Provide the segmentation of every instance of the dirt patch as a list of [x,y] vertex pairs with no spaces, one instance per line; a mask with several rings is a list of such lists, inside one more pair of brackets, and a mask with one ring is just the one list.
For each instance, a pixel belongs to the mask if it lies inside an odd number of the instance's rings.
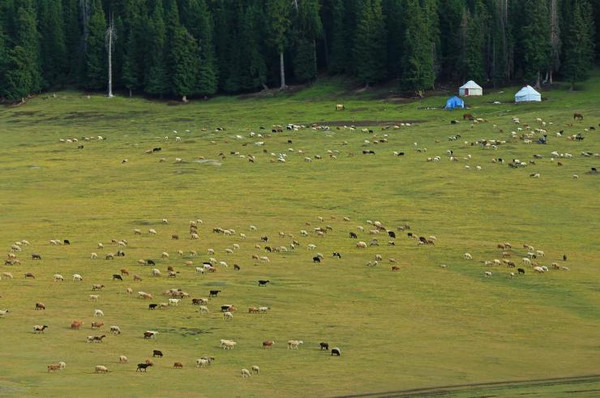
[[326,121],[310,123],[315,125],[330,126],[355,126],[359,127],[368,126],[388,126],[401,125],[402,123],[419,124],[426,123],[426,120],[386,120],[382,121],[368,120],[362,120],[358,121]]

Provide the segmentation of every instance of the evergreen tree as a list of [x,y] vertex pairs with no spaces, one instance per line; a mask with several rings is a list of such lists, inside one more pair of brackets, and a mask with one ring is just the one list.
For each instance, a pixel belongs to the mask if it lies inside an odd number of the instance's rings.
[[164,19],[164,12],[162,4],[162,0],[155,0],[153,10],[150,18],[147,24],[146,35],[148,44],[145,50],[146,57],[145,61],[146,69],[144,77],[144,90],[147,94],[162,96],[167,93],[168,89],[167,73],[165,57],[166,29]]
[[348,54],[347,45],[348,43],[346,15],[346,2],[343,0],[330,0],[329,10],[331,20],[330,25],[330,29],[328,29],[329,46],[328,47],[330,52],[329,55],[328,71],[333,74],[344,73],[347,69]]
[[550,31],[548,22],[549,14],[547,0],[524,0],[521,5],[523,12],[523,19],[521,31],[522,64],[523,75],[526,80],[536,80],[536,87],[540,88],[541,78],[541,72],[546,70],[550,64]]
[[353,52],[357,78],[368,85],[384,78],[386,73],[386,48],[384,19],[382,9],[381,0],[365,0],[363,9],[359,17],[356,29],[356,35]]
[[[198,64],[195,93],[202,95],[212,95],[217,91],[218,85],[218,76],[213,39],[213,28],[211,14],[209,9],[205,0],[186,0],[182,3],[188,3],[190,7],[181,14],[183,23],[191,34],[197,41],[197,48]],[[188,24],[185,23],[188,19]]]
[[0,102],[7,97],[8,92],[7,91],[7,79],[6,72],[7,74],[8,55],[8,51],[7,47],[6,38],[0,26]]
[[122,44],[118,47],[122,48],[122,61],[121,66],[120,81],[124,87],[128,90],[130,97],[134,90],[142,89],[142,81],[144,70],[142,66],[144,60],[142,50],[145,42],[144,37],[145,16],[141,9],[139,0],[125,0],[123,4],[120,12],[127,23],[120,31],[125,34],[120,40]]
[[170,58],[172,61],[172,89],[174,94],[182,97],[182,101],[187,102],[187,96],[194,94],[197,87],[196,80],[199,67],[199,59],[197,55],[197,43],[194,37],[193,38],[184,26],[179,26],[174,30],[170,45]]
[[39,42],[37,30],[37,24],[35,12],[32,1],[28,0],[18,0],[15,4],[17,10],[16,13],[15,26],[18,26],[14,39],[14,47],[8,51],[8,56],[6,61],[5,86],[5,97],[9,100],[18,100],[26,97],[32,93],[40,92],[42,85],[42,79],[39,58]]
[[294,75],[296,79],[302,82],[308,81],[316,78],[317,70],[316,40],[322,35],[322,25],[319,10],[320,8],[318,0],[302,0],[297,2],[297,8],[294,9],[294,42],[295,46],[293,60]]
[[395,0],[385,0],[383,4],[387,35],[387,71],[389,76],[396,78],[400,77],[402,56],[404,51],[404,44],[401,39],[404,29],[402,23],[402,4]]
[[92,90],[98,90],[106,88],[107,74],[107,58],[105,48],[105,34],[107,26],[104,11],[100,0],[93,0],[90,4],[91,13],[88,25],[88,33],[85,47],[86,51],[84,55],[84,74],[85,78],[83,82],[84,88]]
[[427,9],[421,6],[418,0],[406,0],[403,14],[404,18],[404,34],[401,39],[405,44],[405,49],[402,64],[402,86],[406,89],[414,90],[421,97],[424,90],[432,88],[435,82],[434,61],[433,41],[431,37],[432,33],[432,25],[427,19]]
[[470,79],[482,82],[485,78],[485,29],[484,25],[488,22],[481,3],[477,1],[473,12],[465,10],[465,26],[464,49],[462,57],[462,75],[462,79]]
[[38,3],[39,26],[39,30],[41,41],[40,51],[41,59],[40,57],[43,80],[43,86],[46,88],[57,85],[65,84],[66,68],[65,60],[66,56],[66,50],[64,30],[62,5],[61,0],[47,0]]
[[572,12],[565,16],[568,22],[565,26],[565,34],[563,39],[564,45],[564,49],[561,73],[565,79],[571,84],[571,91],[575,83],[586,79],[592,66],[593,59],[594,33],[595,30],[591,6],[588,0],[567,0],[568,5],[566,8]]
[[241,44],[241,59],[244,61],[241,69],[240,86],[241,90],[251,90],[259,88],[266,88],[266,74],[267,68],[264,55],[264,51],[261,38],[264,34],[261,23],[264,19],[262,12],[262,8],[254,4],[250,4],[246,9],[242,21],[240,34],[242,39]]
[[63,17],[65,44],[65,56],[64,60],[66,67],[66,80],[71,83],[78,81],[81,75],[83,69],[82,58],[82,35],[78,19],[78,0],[63,0]]
[[290,10],[291,6],[288,0],[268,0],[266,4],[266,17],[268,22],[269,38],[272,46],[279,55],[280,85],[280,89],[284,89],[286,86],[285,74],[284,51],[287,45],[287,35],[290,24]]
[[461,58],[466,45],[465,41],[465,37],[462,33],[466,33],[465,18],[466,12],[464,0],[448,0],[440,2],[439,16],[440,28],[440,60],[441,64],[440,77],[445,80],[455,80],[462,77],[460,71]]

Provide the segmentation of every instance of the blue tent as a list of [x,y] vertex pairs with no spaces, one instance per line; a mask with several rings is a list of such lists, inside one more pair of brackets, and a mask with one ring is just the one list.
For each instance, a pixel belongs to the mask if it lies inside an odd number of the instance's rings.
[[459,108],[464,109],[465,105],[463,100],[456,96],[455,96],[448,99],[444,108],[448,110],[452,110],[456,108]]

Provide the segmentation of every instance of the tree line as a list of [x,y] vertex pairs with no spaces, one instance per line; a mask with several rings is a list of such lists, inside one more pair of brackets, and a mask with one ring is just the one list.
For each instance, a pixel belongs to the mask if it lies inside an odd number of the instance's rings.
[[73,86],[85,90],[106,90],[110,69],[111,83],[117,90],[159,97],[201,97],[221,93],[239,93],[314,81],[322,74],[350,76],[366,86],[389,80],[397,81],[400,89],[420,94],[441,82],[456,82],[472,79],[489,86],[522,80],[540,85],[557,77],[572,83],[585,79],[600,51],[595,20],[600,17],[600,0],[1,0],[0,5],[0,98],[6,101],[19,100],[33,93]]

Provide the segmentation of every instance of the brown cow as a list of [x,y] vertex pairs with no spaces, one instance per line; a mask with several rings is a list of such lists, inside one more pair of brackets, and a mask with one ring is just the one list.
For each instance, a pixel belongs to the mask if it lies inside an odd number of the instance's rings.
[[84,323],[83,321],[73,321],[70,326],[71,329],[75,329],[79,330]]

